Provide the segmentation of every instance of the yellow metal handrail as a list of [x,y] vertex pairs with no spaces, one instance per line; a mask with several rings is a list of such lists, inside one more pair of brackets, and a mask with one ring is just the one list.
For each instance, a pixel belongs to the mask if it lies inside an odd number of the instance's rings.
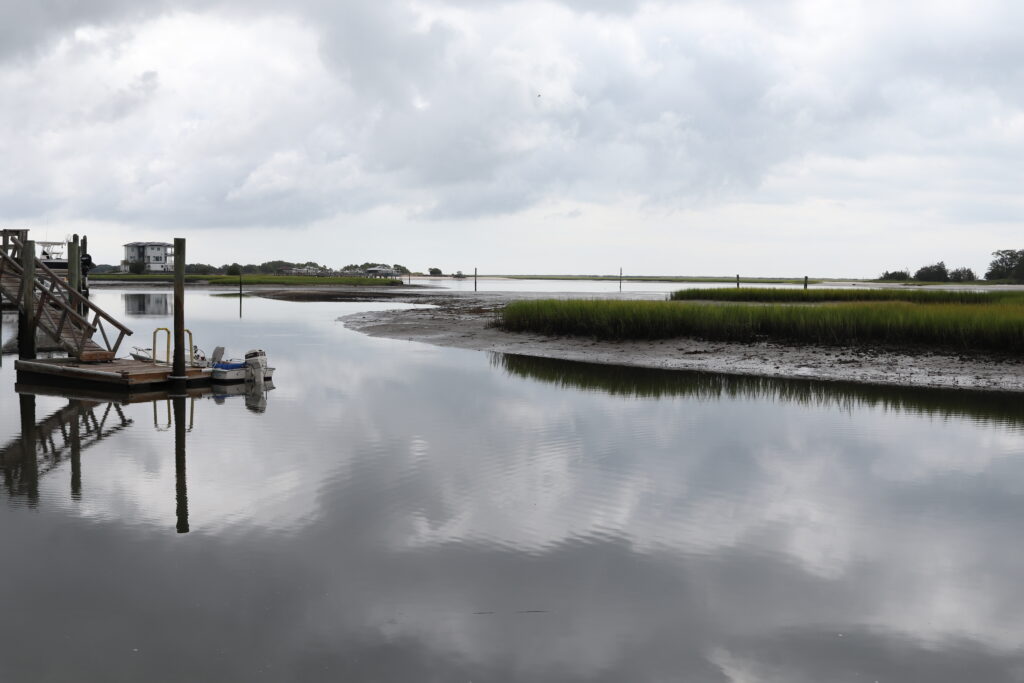
[[[164,327],[154,329],[152,340],[152,351],[153,363],[162,362],[166,364],[171,364],[171,329]],[[159,361],[157,357],[157,334],[162,331],[167,333],[166,342],[166,354],[164,361]],[[183,331],[188,334],[189,342],[188,365],[192,365],[194,360],[194,339],[192,331],[186,327]]]

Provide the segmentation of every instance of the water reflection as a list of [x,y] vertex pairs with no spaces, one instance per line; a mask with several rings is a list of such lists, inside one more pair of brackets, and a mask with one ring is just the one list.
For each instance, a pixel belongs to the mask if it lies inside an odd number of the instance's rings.
[[602,392],[611,395],[634,398],[691,397],[707,401],[729,398],[765,399],[808,406],[834,406],[847,411],[867,407],[944,418],[964,418],[993,424],[1017,426],[1024,425],[1024,404],[1016,393],[902,387],[796,379],[787,379],[628,367],[496,353],[491,355],[492,364],[515,376],[539,380],[563,387]]
[[[191,293],[190,324],[202,338],[244,348],[264,344],[286,382],[263,412],[244,409],[247,396],[207,395],[183,402],[116,403],[133,425],[94,443],[81,458],[78,502],[68,496],[68,464],[44,474],[36,458],[37,506],[0,488],[0,544],[5,548],[0,627],[0,680],[362,680],[810,682],[827,681],[1021,681],[1024,553],[1013,541],[1024,512],[1024,438],[1014,410],[972,406],[914,393],[711,378],[491,359],[482,354],[368,337],[347,331],[334,320],[367,304],[246,301],[246,321],[236,321],[234,301]],[[0,442],[24,436],[15,393],[0,388]],[[69,399],[39,394],[32,429]]]
[[144,293],[132,292],[120,294],[124,304],[124,314],[131,317],[156,316],[166,317],[173,313],[171,295],[167,293]]
[[[196,402],[210,397],[221,405],[230,396],[243,396],[247,410],[258,413],[266,412],[268,393],[275,388],[272,383],[260,381],[189,389],[186,395],[174,395],[161,391],[137,395],[92,391],[89,398],[68,395],[58,387],[17,385],[21,432],[0,451],[0,469],[8,496],[13,499],[24,498],[33,509],[39,505],[39,482],[42,477],[62,470],[67,462],[70,466],[70,499],[82,501],[82,452],[104,440],[108,440],[136,424],[135,419],[126,416],[125,407],[130,404],[150,403],[152,407],[152,427],[154,432],[174,432],[176,532],[189,533],[188,487],[186,455],[187,435],[194,429]],[[67,404],[37,421],[37,396],[66,398]]]
[[0,452],[0,464],[3,470],[4,486],[10,496],[24,496],[32,506],[38,505],[38,485],[40,477],[60,469],[66,460],[70,461],[70,496],[77,500],[81,498],[81,452],[101,440],[110,437],[132,425],[133,420],[125,416],[120,404],[70,399],[67,405],[36,422],[36,395],[22,392],[18,397],[20,413],[21,434],[9,442]]

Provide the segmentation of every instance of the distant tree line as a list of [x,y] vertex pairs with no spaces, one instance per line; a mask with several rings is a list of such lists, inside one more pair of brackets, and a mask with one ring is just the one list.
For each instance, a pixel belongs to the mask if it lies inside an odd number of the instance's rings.
[[975,273],[970,267],[962,267],[951,270],[948,269],[944,262],[940,261],[934,264],[923,266],[915,271],[912,275],[908,269],[883,272],[879,279],[891,281],[905,281],[912,280],[926,282],[968,282],[978,280]]
[[[272,274],[283,270],[302,269],[306,268],[327,271],[332,270],[327,266],[311,261],[300,263],[278,260],[274,260],[256,264],[244,264],[235,263],[218,266],[202,263],[188,263],[185,267],[185,274],[206,275]],[[391,268],[401,274],[411,274],[409,269],[403,265],[367,262],[362,264],[350,264],[342,270],[357,270],[364,271],[371,267],[377,266]],[[119,272],[119,267],[102,263],[89,271],[95,274],[103,274]],[[144,265],[141,261],[129,263],[129,273],[143,273]]]
[[[934,264],[923,266],[911,274],[909,269],[887,271],[883,272],[879,280],[904,281],[912,280],[926,282],[969,282],[978,280],[974,271],[967,266],[949,270],[943,261]],[[1024,282],[1024,250],[1014,250],[1000,250],[993,252],[994,258],[984,276],[985,280]]]

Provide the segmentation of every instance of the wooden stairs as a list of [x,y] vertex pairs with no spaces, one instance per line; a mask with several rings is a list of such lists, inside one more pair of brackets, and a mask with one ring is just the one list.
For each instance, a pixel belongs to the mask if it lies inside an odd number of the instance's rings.
[[[33,255],[35,273],[30,282],[26,281],[22,260],[24,245],[27,240],[27,230],[1,230],[0,237],[0,292],[6,300],[16,303],[21,313],[32,313],[29,318],[35,329],[39,329],[81,362],[104,362],[113,360],[124,337],[133,334],[131,330],[69,286],[67,282]],[[25,287],[31,287],[31,296],[26,296]],[[26,311],[26,301],[30,302],[30,311]]]

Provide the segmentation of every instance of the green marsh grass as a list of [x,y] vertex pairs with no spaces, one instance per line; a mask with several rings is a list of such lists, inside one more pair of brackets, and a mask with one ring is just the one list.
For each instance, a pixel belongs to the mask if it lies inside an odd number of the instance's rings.
[[676,301],[696,300],[734,302],[789,303],[864,302],[888,302],[978,304],[1006,303],[1015,302],[1024,303],[1024,292],[1006,291],[938,290],[903,289],[833,288],[811,289],[755,288],[691,288],[673,292],[669,297]]
[[911,344],[963,350],[1024,352],[1024,306],[1011,304],[915,304],[904,302],[859,302],[820,306],[729,304],[713,305],[666,301],[578,300],[532,300],[509,303],[501,312],[499,326],[509,331],[528,331],[551,335],[572,335],[612,340],[688,337],[727,341],[752,341],[761,339],[829,345],[858,345],[867,344],[900,345]]

